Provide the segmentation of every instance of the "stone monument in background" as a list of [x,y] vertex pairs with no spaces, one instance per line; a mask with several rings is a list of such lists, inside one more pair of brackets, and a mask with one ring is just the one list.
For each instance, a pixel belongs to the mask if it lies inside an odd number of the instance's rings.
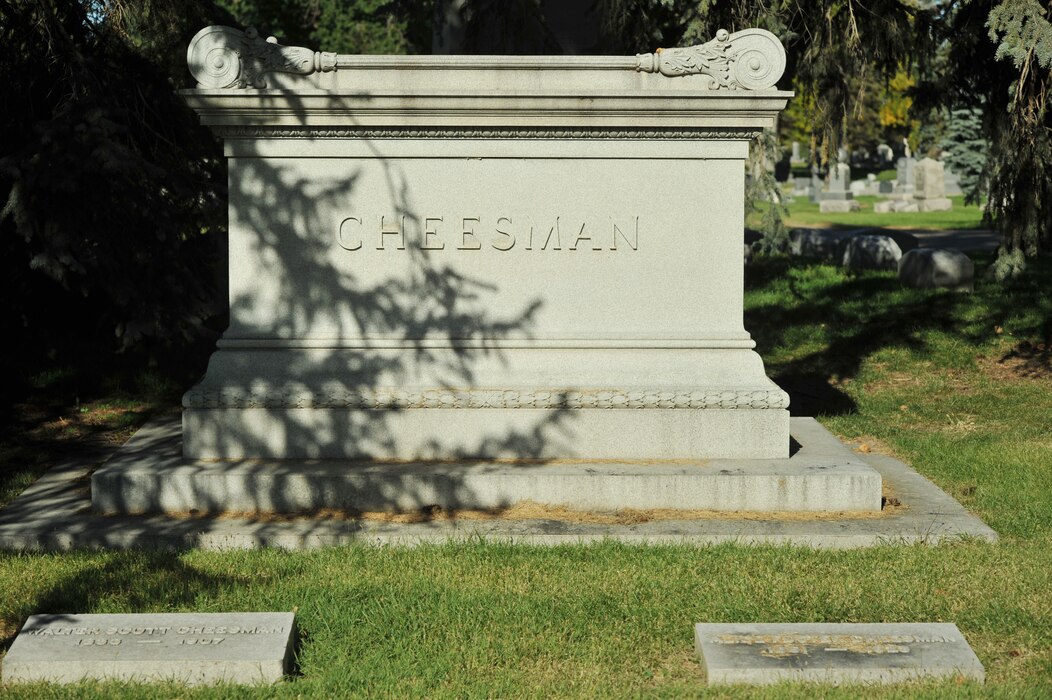
[[845,149],[841,148],[838,153],[838,162],[830,169],[828,189],[822,193],[820,201],[820,212],[825,213],[844,213],[860,210],[860,204],[854,200],[854,195],[851,190],[851,169],[847,161],[848,155]]
[[914,170],[915,182],[914,196],[917,201],[918,210],[922,212],[939,211],[948,211],[952,209],[952,201],[946,197],[944,174],[944,164],[940,161],[930,158],[924,158],[916,166]]
[[900,198],[911,198],[915,189],[915,172],[916,160],[910,156],[900,157],[896,163],[897,176],[896,180],[897,186],[895,194]]

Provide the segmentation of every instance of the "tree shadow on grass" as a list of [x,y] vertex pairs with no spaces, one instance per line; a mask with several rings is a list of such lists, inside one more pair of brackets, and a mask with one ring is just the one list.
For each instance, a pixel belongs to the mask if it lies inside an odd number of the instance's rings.
[[220,588],[237,583],[238,579],[248,580],[249,576],[207,574],[185,564],[179,556],[169,551],[155,550],[131,550],[133,551],[67,555],[59,559],[40,562],[41,566],[62,566],[66,571],[56,582],[22,605],[10,607],[2,623],[14,633],[0,638],[0,651],[6,651],[29,615],[40,613],[52,615],[78,615],[126,610],[136,612],[169,612],[192,607],[203,596],[214,595]]
[[[1021,277],[1001,284],[984,278],[991,256],[976,256],[976,283],[974,293],[911,289],[900,283],[893,272],[868,272],[852,276],[828,265],[785,257],[758,258],[746,270],[746,291],[763,295],[765,302],[746,306],[746,327],[753,333],[773,379],[790,393],[793,415],[836,415],[854,412],[856,403],[836,385],[857,376],[865,360],[886,349],[899,348],[921,357],[934,353],[933,343],[940,337],[964,344],[960,350],[974,358],[1002,328],[1019,337],[1035,339],[1047,348],[1052,336],[1052,292],[1040,282],[1052,272],[1052,261],[1037,259]],[[815,348],[801,352],[793,351],[795,347]]]

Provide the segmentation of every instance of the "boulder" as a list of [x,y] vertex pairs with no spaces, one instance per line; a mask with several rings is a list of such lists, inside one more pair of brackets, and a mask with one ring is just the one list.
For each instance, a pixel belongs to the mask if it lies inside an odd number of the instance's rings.
[[901,257],[898,264],[898,278],[906,285],[916,288],[947,288],[959,291],[972,291],[974,276],[974,265],[970,258],[960,251],[953,249],[919,248],[910,251]]
[[797,228],[790,231],[789,237],[790,241],[789,251],[790,255],[823,260],[834,260],[838,249],[838,237],[827,231],[814,229]]
[[873,209],[874,213],[889,213],[893,211],[893,205],[896,203],[890,200],[877,201],[879,202],[874,203]]
[[902,255],[899,245],[890,237],[882,235],[865,234],[853,236],[845,242],[841,259],[842,266],[850,270],[877,269],[882,270],[886,269],[895,270]]

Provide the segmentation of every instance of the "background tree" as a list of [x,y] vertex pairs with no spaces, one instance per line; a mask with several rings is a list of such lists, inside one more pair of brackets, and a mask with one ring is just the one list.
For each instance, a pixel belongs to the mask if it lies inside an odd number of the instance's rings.
[[80,361],[132,346],[155,347],[200,335],[206,319],[217,312],[217,254],[224,217],[225,169],[215,140],[188,112],[174,89],[189,83],[184,61],[186,38],[207,23],[232,19],[207,2],[195,0],[7,0],[0,3],[0,81],[4,86],[0,116],[0,289],[5,301],[0,312],[0,333],[19,342],[3,344],[5,363],[47,352]]
[[428,0],[217,0],[217,4],[229,12],[241,27],[254,26],[263,33],[278,36],[285,44],[307,46],[326,51],[361,54],[404,54],[427,53],[432,45],[431,26],[434,2]]
[[996,74],[1001,80],[990,81],[986,97],[991,108],[989,115],[993,152],[989,169],[989,196],[987,214],[1004,239],[995,273],[1000,278],[1018,273],[1024,258],[1052,248],[1052,101],[1052,25],[1049,21],[1052,2],[1042,4],[1036,0],[1004,0],[991,10],[986,24],[990,38],[997,46],[993,59],[999,63],[1010,62],[1014,70],[1007,86],[1003,82],[1005,73]]
[[985,192],[984,170],[986,171],[988,143],[983,134],[983,114],[981,108],[969,107],[962,107],[950,110],[946,123],[944,137],[941,144],[943,161],[958,176],[959,184],[965,196],[965,201],[973,204],[978,203]]

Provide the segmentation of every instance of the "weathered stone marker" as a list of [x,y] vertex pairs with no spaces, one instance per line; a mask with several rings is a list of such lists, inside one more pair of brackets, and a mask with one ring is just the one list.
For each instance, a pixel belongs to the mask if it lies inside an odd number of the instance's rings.
[[[783,109],[791,93],[776,90],[786,58],[778,39],[764,30],[723,31],[703,45],[629,57],[347,56],[277,45],[250,31],[208,26],[188,46],[188,64],[199,85],[182,93],[204,122],[223,138],[229,163],[229,324],[202,380],[183,397],[182,503],[196,510],[224,509],[216,484],[239,483],[253,511],[280,500],[273,477],[296,472],[305,457],[324,460],[324,483],[306,475],[306,511],[345,503],[339,481],[351,461],[373,467],[363,477],[384,503],[489,507],[462,475],[470,467],[524,478],[523,464],[540,471],[544,503],[583,507],[575,493],[609,494],[605,507],[630,507],[629,488],[610,465],[684,464],[684,480],[713,478],[710,492],[722,510],[748,509],[756,492],[778,496],[764,502],[784,510],[875,510],[880,508],[880,476],[865,466],[812,464],[799,471],[790,466],[788,395],[770,380],[743,321],[743,192],[749,141]],[[142,484],[142,460],[129,470],[113,462],[93,475],[93,504],[101,513],[169,508]],[[562,489],[558,462],[580,464],[595,484]],[[675,488],[663,488],[644,499],[654,507],[672,507]],[[714,466],[719,459],[758,461],[745,468]],[[802,505],[789,493],[831,494]],[[500,506],[518,500],[501,487]]]
[[984,668],[956,626],[950,623],[798,624],[703,624],[695,626],[696,649],[711,685],[736,684],[770,684],[786,681],[804,681],[828,683],[890,683],[916,679],[958,677],[983,682]]
[[952,200],[946,197],[944,163],[930,158],[923,158],[914,168],[916,188],[915,195],[920,212],[939,211],[948,211],[952,209]]
[[72,683],[83,680],[172,681],[194,685],[225,682],[250,685],[269,684],[280,681],[289,668],[295,637],[294,613],[255,613],[167,614],[34,615],[27,620],[3,660],[2,677],[5,683],[48,681],[62,683]]

